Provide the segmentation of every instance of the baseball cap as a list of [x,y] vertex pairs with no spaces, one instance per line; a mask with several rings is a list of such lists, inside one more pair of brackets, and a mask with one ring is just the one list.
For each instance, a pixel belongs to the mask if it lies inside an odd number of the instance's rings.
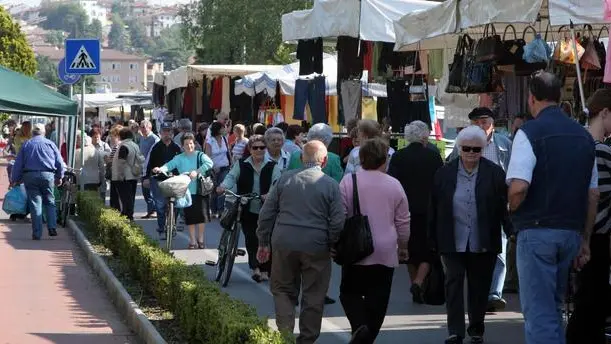
[[161,123],[161,130],[171,130],[173,127],[171,122],[165,122]]
[[494,119],[494,114],[489,108],[485,107],[479,107],[474,109],[469,113],[468,118],[471,120],[476,120],[482,118],[490,117]]

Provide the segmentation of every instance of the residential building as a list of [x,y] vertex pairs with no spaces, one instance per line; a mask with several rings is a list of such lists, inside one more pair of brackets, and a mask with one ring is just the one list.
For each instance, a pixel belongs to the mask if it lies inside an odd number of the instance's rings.
[[164,72],[164,63],[162,62],[155,62],[149,61],[147,64],[147,83],[151,86],[154,82],[154,75],[159,72],[159,73]]
[[167,9],[162,9],[152,15],[141,18],[145,23],[146,30],[148,37],[156,37],[160,36],[161,32],[165,29],[169,28],[176,24],[180,24],[180,17],[176,8],[165,8]]
[[108,12],[106,7],[99,5],[96,0],[80,0],[79,2],[80,6],[84,9],[87,14],[89,18],[89,24],[94,19],[99,20],[102,24],[104,26],[108,24]]
[[[148,58],[124,53],[116,50],[103,48],[101,54],[101,74],[93,76],[98,84],[111,86],[112,92],[120,92],[143,91],[148,89]],[[51,61],[57,63],[63,58],[65,54],[64,50],[53,47],[43,46],[33,46],[34,51],[36,55],[48,56]]]

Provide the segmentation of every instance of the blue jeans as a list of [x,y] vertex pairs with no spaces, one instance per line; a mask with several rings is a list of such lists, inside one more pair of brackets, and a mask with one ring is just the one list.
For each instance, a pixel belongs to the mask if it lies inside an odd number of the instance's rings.
[[40,238],[42,234],[42,221],[43,205],[46,210],[47,226],[50,229],[56,229],[57,218],[55,200],[53,192],[55,175],[53,172],[27,172],[22,176],[28,199],[28,207],[31,212],[33,236]]
[[517,264],[520,289],[520,300],[525,321],[525,330],[526,344],[565,344],[564,328],[562,318],[562,308],[567,288],[570,268],[578,252],[581,241],[580,233],[570,230],[548,229],[529,229],[520,231],[517,238]]
[[504,286],[507,269],[506,268],[506,256],[507,238],[505,232],[502,232],[502,252],[497,255],[497,257],[492,279],[489,295],[489,300],[494,299],[501,299]]
[[[224,211],[225,205],[225,197],[223,194],[219,195],[213,191],[211,195],[211,199],[210,208],[212,213],[220,215]],[[219,186],[223,181],[230,170],[229,166],[221,167],[219,171],[215,176],[215,187]]]
[[295,95],[293,119],[302,120],[306,120],[305,111],[306,104],[309,105],[312,117],[312,124],[321,123],[327,123],[325,98],[326,92],[326,80],[324,76],[319,76],[312,79],[297,79],[295,85]]
[[158,232],[164,232],[166,217],[165,212],[167,200],[161,193],[158,186],[158,181],[154,178],[150,178],[150,191],[154,200],[154,204],[156,208],[157,216]]
[[151,193],[151,188],[148,188],[142,187],[142,194],[145,201],[147,205],[147,214],[149,214],[156,210],[156,206],[155,204],[156,200],[155,198]]

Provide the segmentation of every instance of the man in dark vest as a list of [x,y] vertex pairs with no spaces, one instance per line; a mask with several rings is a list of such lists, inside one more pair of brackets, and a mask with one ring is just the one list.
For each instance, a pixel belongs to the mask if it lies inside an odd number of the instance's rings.
[[563,325],[559,313],[564,299],[571,265],[582,266],[589,258],[589,240],[596,214],[598,197],[597,182],[598,178],[595,160],[595,146],[591,135],[580,125],[566,116],[558,105],[561,95],[562,82],[552,74],[541,71],[533,75],[529,88],[529,109],[535,119],[526,123],[516,132],[507,177],[509,185],[509,205],[517,236],[517,263],[520,289],[519,294],[525,321],[526,344],[565,344]]
[[[233,165],[225,178],[217,189],[217,193],[222,193],[226,189],[234,190],[238,194],[242,195],[252,193],[258,194],[265,198],[274,182],[280,177],[281,171],[278,165],[266,156],[265,152],[266,146],[263,135],[254,135],[249,138],[248,147],[251,154],[248,158],[241,160]],[[259,244],[256,233],[257,226],[261,204],[261,200],[253,200],[247,209],[242,213],[241,222],[245,238],[245,242],[248,255],[249,266],[252,271],[252,279],[258,282],[269,279],[269,274],[271,267],[270,261],[262,264],[257,261],[256,255]]]

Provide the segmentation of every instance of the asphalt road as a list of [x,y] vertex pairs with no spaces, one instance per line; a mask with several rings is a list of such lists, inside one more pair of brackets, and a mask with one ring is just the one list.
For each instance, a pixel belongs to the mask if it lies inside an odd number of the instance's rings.
[[[443,342],[447,336],[446,319],[444,306],[435,306],[419,305],[411,303],[410,284],[406,268],[402,266],[395,270],[391,299],[383,327],[376,341],[381,344],[402,343],[425,344],[438,344]],[[251,280],[246,257],[237,257],[229,285],[224,290],[233,297],[241,300],[256,308],[258,314],[268,318],[270,326],[275,327],[273,299],[267,282],[258,284]],[[508,306],[503,312],[489,313],[486,318],[486,331],[485,338],[487,344],[524,344],[523,320],[517,295],[507,295]],[[204,265],[205,260],[217,260],[217,248],[221,233],[221,228],[216,219],[212,223],[206,224],[206,250],[187,250],[188,236],[187,231],[179,232],[174,241],[174,255],[190,264],[195,264],[202,267],[211,279],[214,275],[215,268]],[[348,343],[350,328],[340,303],[326,306],[322,327],[321,335],[317,343],[323,344]],[[138,219],[145,214],[146,207],[139,188],[137,193],[135,218],[149,236],[157,238],[155,219],[143,220]],[[337,300],[339,295],[339,289],[341,272],[339,266],[334,265],[328,295]],[[244,248],[243,235],[239,247]],[[164,240],[160,245],[166,245]]]

